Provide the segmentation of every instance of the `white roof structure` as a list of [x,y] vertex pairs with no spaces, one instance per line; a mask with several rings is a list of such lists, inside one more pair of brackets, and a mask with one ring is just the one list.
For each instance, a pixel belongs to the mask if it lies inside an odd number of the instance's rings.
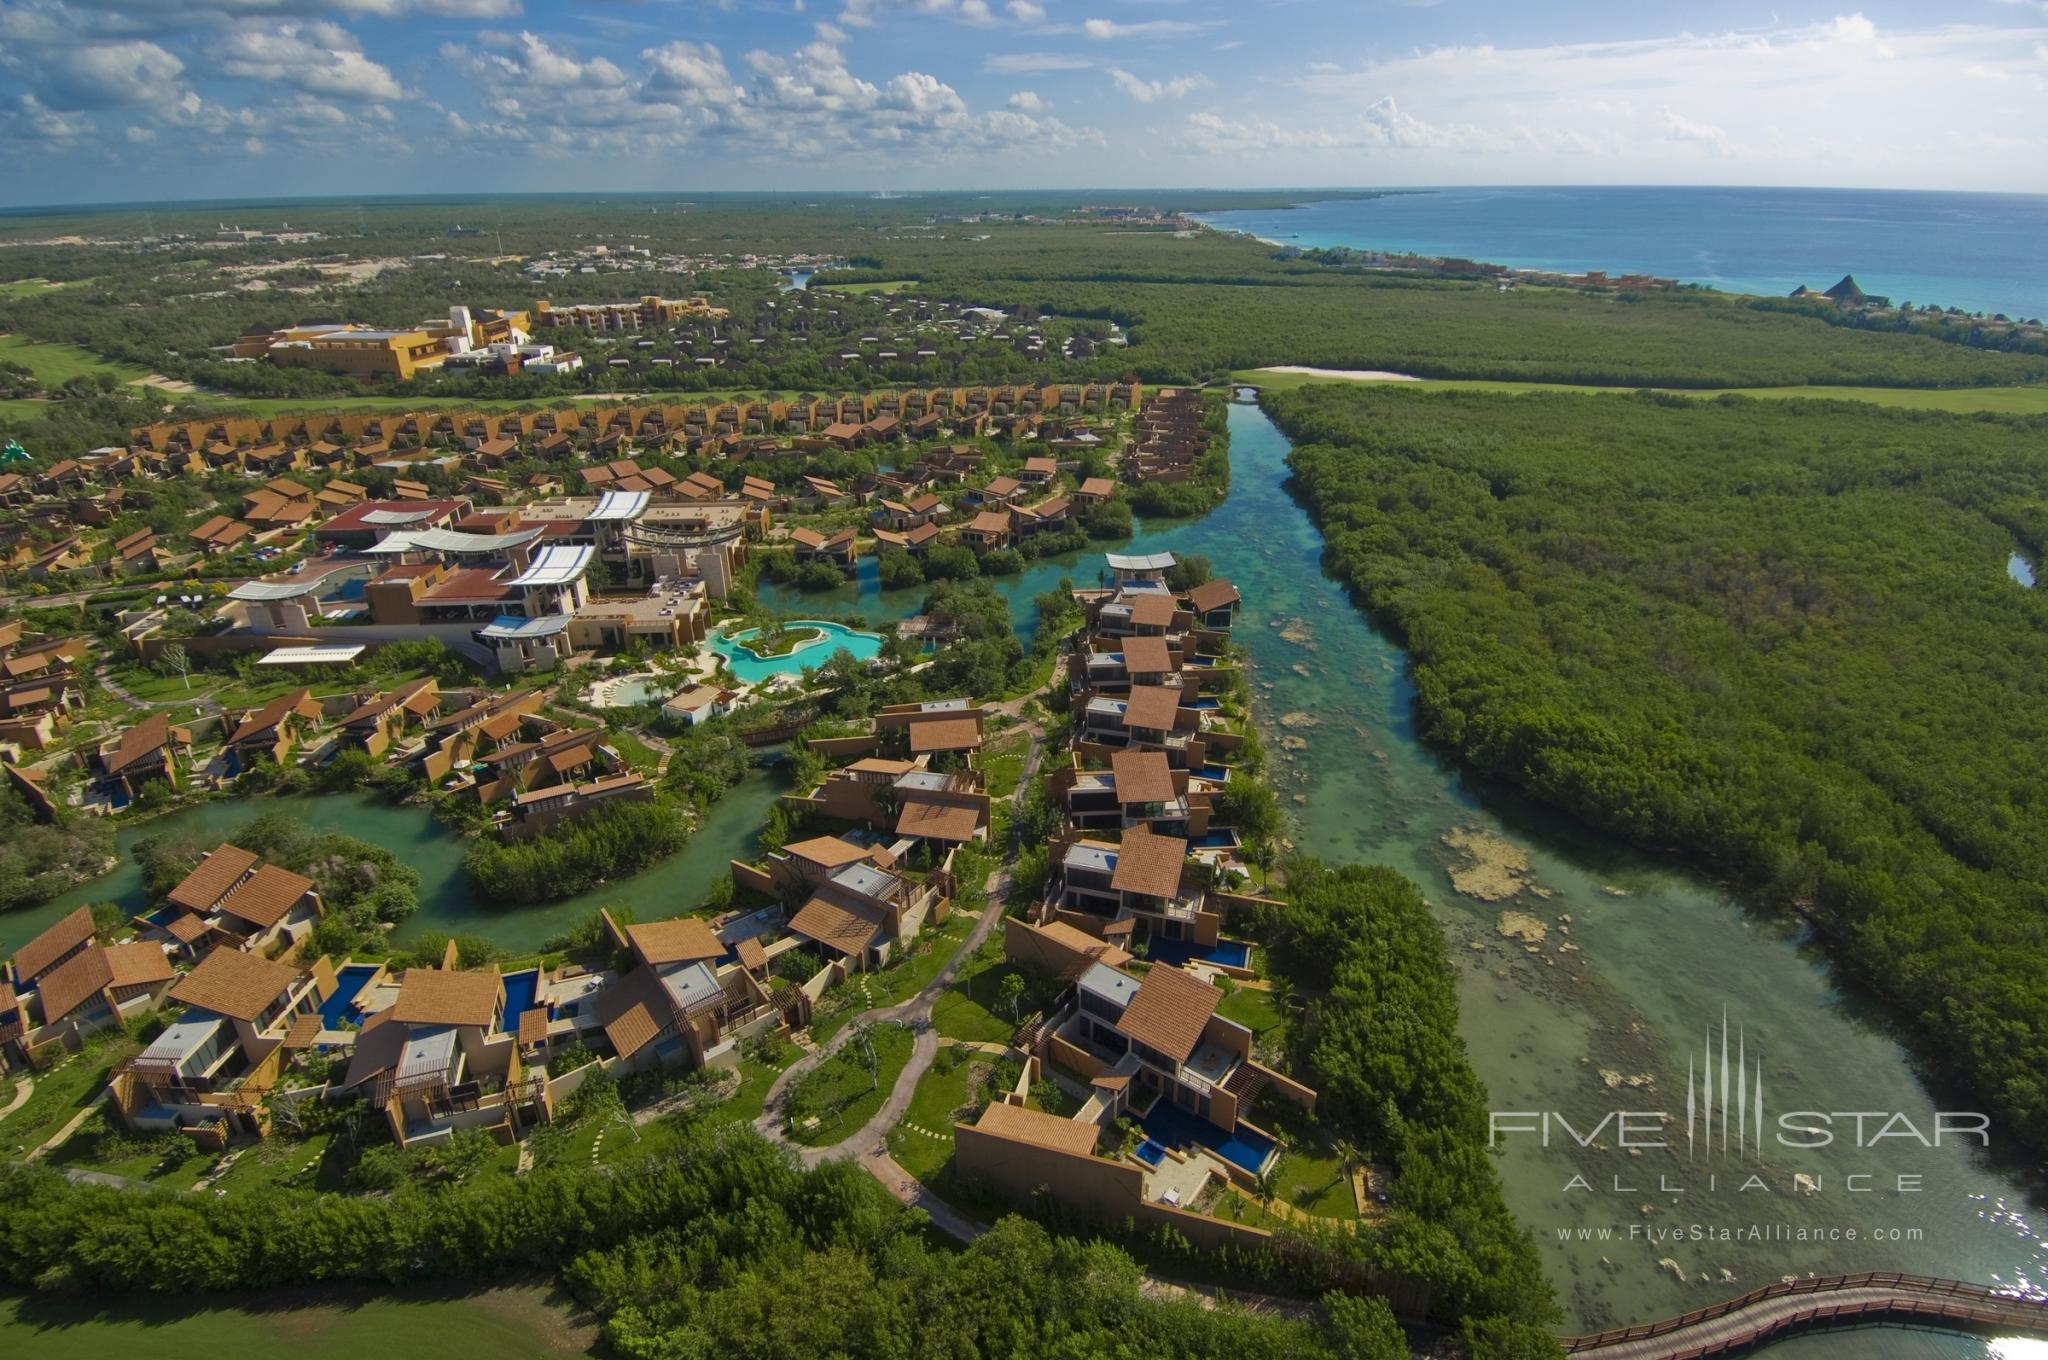
[[435,509],[422,509],[407,511],[381,510],[366,511],[359,518],[362,523],[382,526],[411,524],[435,517],[441,512]]
[[315,577],[285,582],[252,580],[243,582],[228,593],[228,599],[251,602],[280,601],[313,594],[321,583],[321,578]]
[[364,644],[324,643],[276,648],[258,659],[257,664],[267,666],[289,666],[323,664],[348,664],[365,651]]
[[537,539],[544,532],[539,527],[496,534],[464,532],[444,529],[396,530],[365,550],[370,555],[396,555],[415,550],[424,550],[453,555],[499,555]]
[[476,633],[478,638],[489,640],[513,640],[551,636],[565,630],[571,622],[568,615],[552,615],[539,618],[524,618],[512,615],[501,615]]
[[587,518],[592,521],[637,520],[644,512],[651,498],[648,492],[625,492],[613,491],[603,493],[595,509]]
[[1167,570],[1176,565],[1176,558],[1170,551],[1144,555],[1110,553],[1106,554],[1107,563],[1114,571],[1125,571]]
[[549,545],[536,554],[525,571],[507,583],[514,587],[559,586],[570,584],[584,576],[596,554],[595,547],[588,545]]

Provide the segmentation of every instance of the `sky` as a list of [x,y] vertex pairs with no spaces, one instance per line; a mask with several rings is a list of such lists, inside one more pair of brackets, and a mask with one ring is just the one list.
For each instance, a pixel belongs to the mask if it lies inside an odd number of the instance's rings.
[[944,188],[1386,186],[1470,184],[1735,184],[2048,191],[2048,0],[1979,0],[1867,5],[1585,0],[543,0],[0,0],[0,205],[188,198],[498,191],[909,190]]

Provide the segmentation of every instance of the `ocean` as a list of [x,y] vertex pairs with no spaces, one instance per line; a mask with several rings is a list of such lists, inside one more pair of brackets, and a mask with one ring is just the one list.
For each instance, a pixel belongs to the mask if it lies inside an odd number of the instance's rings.
[[1295,209],[1221,212],[1201,216],[1212,225],[1307,248],[1345,246],[1468,258],[1512,266],[1573,272],[1646,273],[1741,293],[1782,296],[1801,285],[1824,290],[1851,273],[1865,292],[1911,302],[2029,318],[2048,317],[2048,195],[1764,188],[1500,187],[1399,191],[1372,199],[1308,201]]

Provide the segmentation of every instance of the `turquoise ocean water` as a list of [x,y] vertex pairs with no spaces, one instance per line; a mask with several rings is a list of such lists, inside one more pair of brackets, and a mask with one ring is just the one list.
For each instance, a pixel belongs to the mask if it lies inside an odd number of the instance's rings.
[[1211,224],[1307,248],[1349,246],[1462,257],[1526,268],[1650,273],[1736,292],[1783,296],[1801,284],[1822,290],[1851,272],[1865,291],[1894,299],[2023,317],[2048,317],[2048,195],[1760,188],[1503,187],[1394,192],[1374,199],[1309,202],[1290,210],[1208,213]]

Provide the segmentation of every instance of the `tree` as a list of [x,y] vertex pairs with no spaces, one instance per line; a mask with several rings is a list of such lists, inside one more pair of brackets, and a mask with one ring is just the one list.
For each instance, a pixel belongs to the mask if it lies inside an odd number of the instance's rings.
[[[1379,1297],[1332,1292],[1322,1297],[1324,1339],[1335,1360],[1405,1360],[1411,1354],[1406,1338],[1386,1301]],[[1555,1355],[1556,1347],[1553,1341],[1550,1352]]]
[[189,669],[190,659],[186,649],[181,644],[173,642],[167,645],[159,652],[155,666],[159,673],[168,676],[177,676],[183,680],[185,689],[188,693],[190,689]]
[[1025,980],[1020,973],[1012,971],[1006,974],[999,985],[998,990],[999,999],[1014,1021],[1021,1021],[1021,1005],[1027,989]]
[[1178,592],[1185,592],[1208,582],[1213,576],[1213,570],[1209,559],[1200,553],[1177,558],[1174,566],[1167,570],[1165,580],[1169,588]]

